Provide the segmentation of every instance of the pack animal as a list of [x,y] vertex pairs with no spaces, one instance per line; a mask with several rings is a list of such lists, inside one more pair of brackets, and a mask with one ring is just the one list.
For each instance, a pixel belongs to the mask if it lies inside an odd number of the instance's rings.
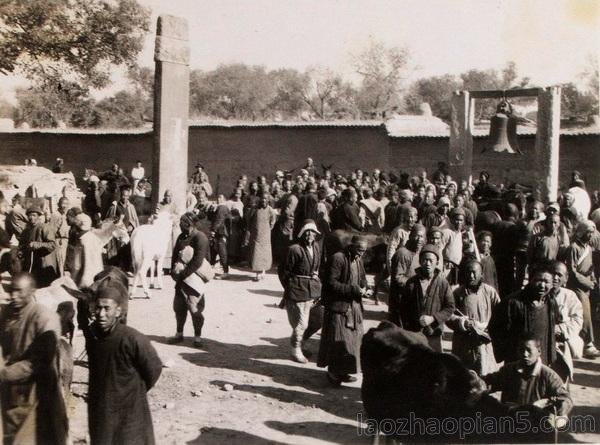
[[[398,421],[412,417],[417,419],[442,421],[447,418],[474,418],[477,412],[482,416],[498,417],[508,415],[508,408],[485,392],[485,385],[473,372],[469,370],[452,354],[438,353],[430,349],[423,334],[403,330],[390,322],[384,321],[379,326],[368,331],[363,338],[361,349],[361,363],[363,371],[363,381],[361,391],[363,404],[368,416],[368,424],[370,429],[382,430],[383,423],[392,419]],[[436,437],[416,427],[413,435],[411,433],[410,442],[439,442],[446,443],[459,439],[440,432]],[[403,435],[404,431],[396,431],[398,440]]]
[[150,298],[150,293],[147,278],[147,274],[149,270],[152,280],[152,287],[159,289],[163,288],[163,264],[172,235],[173,225],[173,221],[171,215],[167,212],[159,212],[150,224],[141,225],[132,232],[131,237],[131,245],[132,259],[134,270],[134,278],[130,294],[132,297],[139,281],[141,281],[145,298]]

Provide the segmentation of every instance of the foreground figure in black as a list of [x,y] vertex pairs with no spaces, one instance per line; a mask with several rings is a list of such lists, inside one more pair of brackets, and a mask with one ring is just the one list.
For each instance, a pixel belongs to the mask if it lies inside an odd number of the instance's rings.
[[162,364],[155,350],[148,339],[141,333],[119,322],[122,312],[122,304],[128,299],[127,288],[116,286],[105,286],[99,289],[92,304],[92,311],[94,318],[87,340],[87,348],[89,356],[89,386],[88,415],[91,444],[154,444],[154,437],[152,421],[146,393],[155,385],[162,371]]

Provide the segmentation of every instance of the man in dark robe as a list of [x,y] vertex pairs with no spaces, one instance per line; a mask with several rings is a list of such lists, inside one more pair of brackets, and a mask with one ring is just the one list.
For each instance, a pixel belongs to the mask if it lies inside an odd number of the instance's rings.
[[549,263],[557,259],[560,247],[559,231],[560,225],[560,216],[557,214],[552,214],[547,216],[543,223],[544,227],[543,232],[532,235],[529,242],[528,251],[528,262],[529,266],[541,263]]
[[123,285],[102,286],[96,293],[92,307],[94,317],[87,343],[89,363],[88,419],[91,444],[154,444],[153,426],[146,393],[155,385],[162,371],[162,364],[154,348],[146,337],[134,329],[119,322],[122,312],[122,303],[128,299],[127,290]]
[[351,382],[356,381],[356,377],[349,375],[358,372],[358,362],[363,331],[363,315],[362,298],[369,295],[362,257],[367,249],[367,243],[365,239],[359,236],[354,236],[349,247],[344,251],[335,253],[330,259],[326,276],[323,303],[325,307],[324,320],[317,365],[321,367],[328,367],[327,378],[332,385],[338,386],[343,382]]
[[231,230],[231,213],[226,204],[224,195],[217,196],[217,203],[216,207],[212,207],[209,213],[209,217],[211,224],[211,262],[214,266],[217,254],[224,273],[217,278],[222,279],[226,279],[229,273],[228,252],[228,242]]
[[393,189],[389,194],[389,200],[388,204],[384,207],[384,223],[383,232],[387,234],[391,233],[394,228],[399,225],[399,192]]
[[427,230],[422,224],[415,224],[412,228],[406,245],[399,248],[393,256],[391,261],[390,284],[390,290],[388,306],[389,320],[400,326],[401,324],[399,310],[399,304],[402,291],[408,280],[416,274],[416,270],[419,266],[419,253],[426,241]]
[[494,229],[494,243],[492,247],[492,253],[496,265],[498,278],[498,290],[502,300],[519,288],[516,283],[516,258],[518,234],[518,228],[516,224],[518,217],[518,210],[514,204],[508,204],[506,207],[507,218],[496,223]]
[[518,360],[518,341],[524,333],[531,332],[540,342],[542,364],[551,366],[556,359],[555,328],[559,314],[557,304],[552,294],[553,278],[553,272],[548,265],[540,265],[531,272],[531,280],[525,288],[516,292],[505,299],[492,316],[489,326],[495,356],[498,363],[502,361],[511,362]]
[[[118,201],[113,202],[107,213],[106,218],[123,218],[123,223],[127,229],[129,235],[140,225],[135,207],[129,200],[133,191],[129,185],[123,185],[120,189],[120,197]],[[126,271],[130,271],[132,267],[131,250],[130,243],[124,244],[113,238],[109,243],[108,254],[111,265],[119,266]]]
[[487,231],[481,231],[476,234],[477,244],[480,255],[480,261],[482,269],[482,282],[491,286],[498,291],[498,280],[496,266],[493,258],[491,254],[491,250],[493,243],[493,236],[491,232]]
[[69,368],[73,369],[71,355],[59,353],[60,324],[57,314],[34,302],[35,283],[31,275],[23,273],[14,276],[8,292],[6,304],[0,312],[0,340],[3,362],[0,368],[0,393],[4,439],[4,444],[21,443],[67,444],[68,422],[60,370]]
[[363,230],[363,224],[359,216],[359,208],[357,204],[357,200],[358,196],[356,190],[348,188],[344,190],[342,193],[343,204],[334,209],[331,216],[331,224],[332,230],[342,229],[342,230],[358,232]]
[[48,287],[59,275],[59,266],[56,252],[55,231],[51,225],[43,222],[42,217],[42,210],[38,207],[30,207],[27,211],[27,216],[29,220],[29,224],[22,233],[19,239],[19,247],[23,260],[23,270],[28,271],[33,275],[39,287]]
[[25,229],[28,223],[28,219],[25,210],[22,206],[24,198],[18,194],[13,197],[12,204],[13,204],[12,209],[8,214],[6,220],[6,230],[10,239],[14,235],[18,240]]
[[297,206],[295,207],[294,220],[298,222],[294,228],[294,237],[297,237],[301,228],[299,224],[308,219],[316,221],[318,217],[317,208],[318,201],[317,192],[317,183],[312,183],[307,186],[306,191],[299,197]]
[[444,323],[452,316],[455,307],[453,295],[449,284],[437,266],[440,253],[434,245],[426,245],[420,250],[419,257],[420,267],[416,269],[416,275],[408,280],[401,294],[398,310],[400,317],[400,327],[413,332],[422,332],[427,338],[429,344],[435,351],[442,352],[442,343],[441,339]]

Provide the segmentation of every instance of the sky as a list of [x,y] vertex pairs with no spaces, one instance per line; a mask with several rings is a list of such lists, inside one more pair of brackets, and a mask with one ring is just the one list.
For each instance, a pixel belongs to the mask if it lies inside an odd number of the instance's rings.
[[[141,66],[152,66],[156,20],[159,14],[173,14],[188,19],[191,54],[191,68],[210,70],[222,63],[241,62],[273,68],[290,67],[302,70],[315,65],[325,66],[349,76],[352,72],[352,54],[359,54],[371,40],[382,41],[385,45],[404,47],[409,50],[411,63],[410,79],[448,73],[457,74],[470,69],[502,68],[509,59],[516,62],[519,74],[531,77],[534,84],[543,85],[572,81],[579,82],[578,74],[585,69],[589,56],[600,52],[600,0],[209,0],[137,0],[152,11],[152,26],[139,59]],[[11,82],[1,81],[10,87]]]
[[[192,68],[213,69],[220,63],[239,62],[262,65],[270,68],[291,67],[303,70],[310,65],[323,65],[342,72],[351,72],[351,54],[359,54],[372,38],[388,45],[409,48],[416,77],[449,73],[459,73],[472,68],[500,68],[509,60],[515,61],[520,71],[543,84],[574,80],[585,65],[587,56],[600,50],[600,1],[592,0],[357,0],[138,0],[152,10],[153,33],[158,15],[164,13],[186,17],[189,23]],[[152,65],[153,36],[149,36],[140,59],[145,65]]]

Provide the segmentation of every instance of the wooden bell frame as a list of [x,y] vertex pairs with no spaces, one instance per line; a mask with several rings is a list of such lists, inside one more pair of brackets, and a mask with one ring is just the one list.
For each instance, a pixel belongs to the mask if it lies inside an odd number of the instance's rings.
[[[455,91],[452,97],[452,105],[448,159],[448,163],[450,175],[456,180],[472,181],[474,112],[476,99],[496,99],[522,97],[536,97],[538,102],[537,127],[535,145],[535,163],[534,170],[536,182],[534,194],[536,198],[547,202],[556,201],[559,182],[559,150],[561,89],[558,85],[545,88],[533,88],[502,90],[491,90]],[[517,157],[514,161],[519,162]]]

